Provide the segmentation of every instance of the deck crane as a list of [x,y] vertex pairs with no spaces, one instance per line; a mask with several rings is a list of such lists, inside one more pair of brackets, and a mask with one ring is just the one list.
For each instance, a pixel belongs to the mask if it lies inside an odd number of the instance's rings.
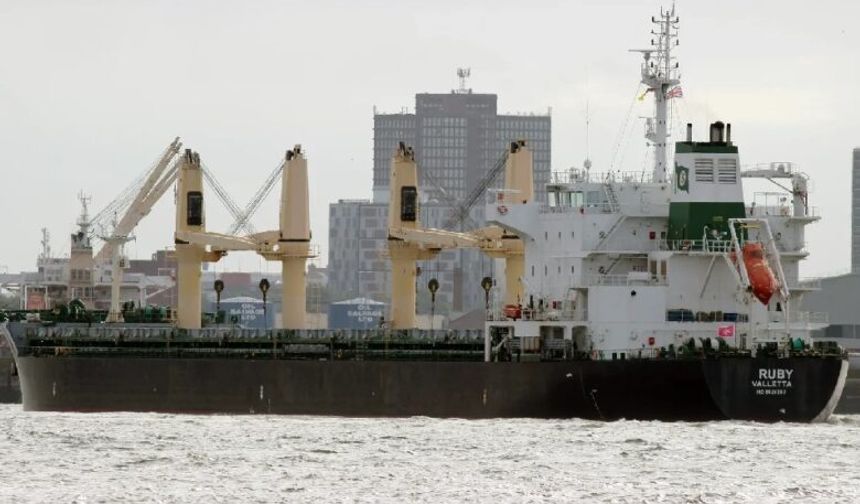
[[[116,219],[123,200],[131,202],[125,212],[112,229],[111,236],[127,237],[140,221],[144,217],[148,214],[156,202],[172,184],[176,176],[176,164],[174,160],[182,145],[178,136],[162,154],[155,166],[144,176],[141,185],[131,191],[127,188],[124,192],[129,194],[114,201],[108,207],[116,207],[113,214],[107,217]],[[102,263],[112,256],[115,247],[108,239],[95,256],[96,263]],[[92,220],[97,221],[103,218],[104,210]]]
[[[200,326],[200,263],[218,260],[230,250],[256,251],[267,260],[282,262],[282,328],[303,329],[307,324],[305,310],[305,269],[307,259],[316,256],[315,248],[310,244],[311,234],[310,230],[307,161],[300,145],[296,145],[293,149],[286,151],[284,161],[275,173],[281,177],[281,202],[279,228],[242,237],[226,234],[217,234],[206,231],[203,210],[202,182],[205,175],[200,167],[199,156],[189,151],[184,157],[177,192],[177,215],[175,235],[179,268],[180,309],[178,319],[179,328],[196,328]],[[245,210],[254,209],[271,189],[268,181]],[[241,221],[237,206],[236,219]],[[245,212],[245,218],[254,212]]]
[[[498,194],[498,208],[506,210],[506,205],[522,203],[533,200],[534,196],[533,177],[533,156],[524,139],[512,142],[495,164],[457,207],[443,227],[450,229],[469,217],[470,210],[475,206],[481,197],[504,171],[504,190]],[[525,270],[522,240],[514,234],[497,226],[489,226],[472,230],[470,234],[482,239],[480,249],[492,258],[505,260],[505,292],[504,301],[507,306],[520,303],[524,292],[521,280]]]
[[417,168],[413,149],[401,142],[392,160],[390,182],[390,192],[388,214],[388,235],[387,246],[391,264],[392,282],[390,324],[392,329],[406,329],[416,327],[416,317],[415,313],[416,297],[415,285],[417,272],[416,261],[433,259],[442,249],[479,246],[479,239],[464,234],[420,227]]
[[123,245],[132,239],[130,235],[141,219],[147,215],[155,204],[173,183],[177,176],[177,164],[174,160],[182,145],[178,136],[163,153],[154,167],[145,174],[139,187],[122,197],[120,202],[115,201],[107,207],[123,208],[123,200],[130,200],[129,205],[122,217],[114,221],[111,233],[103,235],[104,244],[95,256],[95,264],[104,264],[109,257],[111,261],[111,307],[107,318],[107,322],[123,322],[120,304],[120,292],[122,280],[122,270],[126,262],[123,253]]
[[[392,270],[392,294],[390,322],[393,329],[415,328],[415,297],[416,261],[432,259],[440,250],[460,248],[477,248],[491,257],[505,259],[506,293],[505,304],[515,304],[521,300],[523,291],[521,280],[524,270],[523,244],[520,238],[497,226],[491,226],[466,232],[458,232],[420,227],[418,215],[417,167],[413,150],[401,142],[392,161],[388,218],[388,249]],[[505,191],[500,194],[500,206],[523,203],[533,199],[533,182],[532,155],[524,140],[512,143],[502,158],[457,209],[449,222],[459,223],[458,218],[468,216],[468,211],[501,171],[505,170]]]

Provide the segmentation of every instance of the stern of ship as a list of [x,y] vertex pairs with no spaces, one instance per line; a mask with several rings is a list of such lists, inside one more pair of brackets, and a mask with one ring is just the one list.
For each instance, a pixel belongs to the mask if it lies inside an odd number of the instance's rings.
[[730,419],[769,422],[807,422],[826,421],[836,407],[845,385],[849,364],[847,358],[831,357],[750,358],[736,357],[722,357],[703,361],[703,370],[710,393],[717,407]]

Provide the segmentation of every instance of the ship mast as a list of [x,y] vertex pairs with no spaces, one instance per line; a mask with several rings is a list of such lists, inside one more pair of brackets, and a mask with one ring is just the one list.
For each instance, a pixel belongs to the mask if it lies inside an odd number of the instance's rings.
[[646,139],[655,147],[655,156],[652,181],[660,183],[667,182],[667,143],[669,138],[668,123],[668,100],[672,98],[670,92],[681,82],[677,73],[678,63],[674,62],[671,53],[672,48],[678,45],[678,29],[679,19],[675,14],[674,4],[671,10],[660,12],[659,18],[652,16],[652,23],[658,27],[650,32],[657,38],[651,40],[652,48],[631,50],[642,53],[644,60],[641,66],[641,82],[647,86],[646,93],[653,93],[655,105],[654,116],[646,120]]
[[81,213],[77,223],[80,231],[85,239],[89,236],[89,230],[91,223],[88,211],[88,206],[92,198],[82,191],[78,193],[78,198],[81,204]]

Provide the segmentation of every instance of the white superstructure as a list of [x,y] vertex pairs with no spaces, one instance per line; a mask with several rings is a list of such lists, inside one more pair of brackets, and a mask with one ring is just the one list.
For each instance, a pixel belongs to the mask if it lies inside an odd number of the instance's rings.
[[[548,352],[580,352],[596,359],[655,357],[666,351],[707,346],[755,351],[762,344],[795,345],[811,343],[810,331],[826,326],[826,316],[799,311],[803,293],[815,287],[799,280],[799,261],[806,256],[804,226],[819,219],[807,204],[806,177],[787,162],[742,171],[738,151],[731,138],[731,126],[718,122],[710,125],[706,142],[693,142],[692,125],[687,124],[687,140],[675,143],[674,170],[667,170],[667,100],[681,95],[671,53],[678,27],[674,10],[653,21],[660,27],[654,49],[643,50],[642,80],[655,100],[655,116],[647,120],[646,137],[654,145],[655,157],[652,173],[596,172],[589,169],[555,173],[547,189],[547,203],[516,204],[516,199],[500,192],[489,193],[485,212],[488,224],[498,226],[522,239],[524,250],[523,299],[515,305],[496,302],[488,311],[486,357],[490,361],[513,349],[523,356]],[[775,205],[744,202],[742,182],[747,177],[791,180]]]

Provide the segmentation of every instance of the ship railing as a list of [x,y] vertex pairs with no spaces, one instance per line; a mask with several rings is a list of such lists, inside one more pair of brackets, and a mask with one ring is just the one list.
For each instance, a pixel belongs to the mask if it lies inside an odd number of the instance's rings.
[[787,312],[783,311],[768,312],[768,320],[772,323],[786,323],[786,314],[788,314],[788,323],[813,324],[829,324],[829,314],[826,312],[821,312],[803,311],[791,310]]
[[492,188],[486,190],[485,197],[485,204],[523,204],[522,198],[520,196],[521,191],[514,189],[502,189]]
[[730,253],[734,250],[731,240],[707,239],[700,239],[696,240],[684,239],[673,239],[671,240],[661,240],[660,246],[661,250],[672,251],[702,252],[707,253],[723,254]]
[[604,202],[600,203],[596,203],[572,206],[558,205],[541,204],[539,208],[539,213],[544,214],[597,214],[614,213],[613,210],[608,202]]
[[822,285],[822,278],[808,278],[804,279],[789,281],[788,284],[789,290],[820,290]]
[[358,330],[314,329],[291,330],[283,329],[250,329],[227,326],[190,330],[177,329],[172,327],[92,326],[43,326],[34,324],[25,333],[28,338],[32,339],[76,341],[132,342],[185,341],[216,341],[233,340],[248,341],[308,342],[349,341],[407,341],[448,343],[480,341],[484,338],[481,330],[433,330],[413,329],[407,330],[373,329]]
[[787,217],[793,215],[793,208],[789,205],[772,205],[764,206],[754,205],[747,208],[747,217],[758,217],[760,218],[774,216]]
[[665,280],[647,272],[632,272],[624,274],[605,274],[583,275],[583,281],[585,285],[590,286],[604,285],[611,286],[651,285],[665,285]]
[[777,250],[782,253],[806,253],[807,250],[805,242],[798,243],[790,241],[786,242],[781,240],[774,242]]
[[551,308],[539,309],[533,309],[521,307],[521,316],[515,320],[507,315],[503,309],[486,311],[486,321],[491,322],[512,322],[516,321],[533,322],[582,322],[588,320],[588,314],[587,309],[583,308],[574,309],[566,307],[555,309]]
[[218,347],[174,347],[162,346],[158,347],[98,346],[84,346],[30,347],[29,352],[34,356],[103,355],[133,355],[137,357],[162,357],[166,355],[188,358],[217,356],[231,358],[283,358],[291,360],[466,360],[474,361],[482,360],[484,354],[483,341],[474,341],[467,345],[428,348],[392,347],[375,347],[369,348],[361,345],[345,346],[341,343],[288,345],[279,344],[275,346],[244,348]]
[[592,172],[588,170],[571,169],[566,171],[555,171],[551,173],[550,183],[559,184],[594,183],[650,183],[654,180],[651,172],[641,171],[620,171]]
[[[794,217],[794,209],[792,205],[784,204],[786,205],[754,205],[747,207],[747,216],[760,218],[771,217]],[[811,206],[805,209],[805,214],[801,217],[819,217],[819,208]]]

